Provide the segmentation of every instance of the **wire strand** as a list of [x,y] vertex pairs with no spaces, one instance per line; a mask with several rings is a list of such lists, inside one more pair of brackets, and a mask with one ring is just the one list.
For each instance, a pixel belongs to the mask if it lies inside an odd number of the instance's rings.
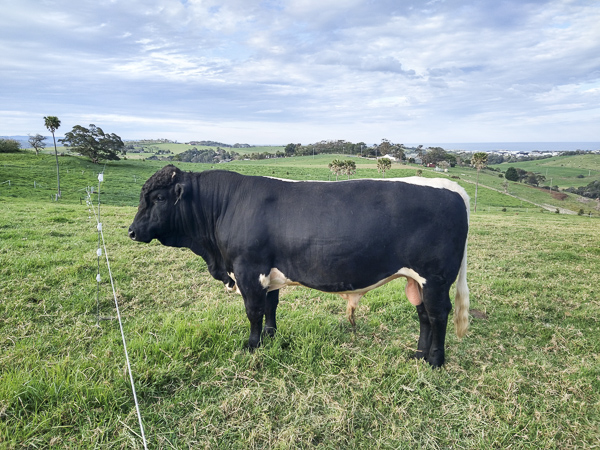
[[[112,289],[122,340],[132,392],[141,433],[144,449],[147,450],[147,443],[146,439],[141,415],[135,387],[134,381],[129,358],[125,336],[115,287],[104,237],[102,224],[99,220],[100,214],[100,181],[98,187],[98,215],[92,207],[97,222],[97,226],[99,233],[99,246],[100,244],[100,236],[102,242]],[[101,258],[98,254],[98,260]]]

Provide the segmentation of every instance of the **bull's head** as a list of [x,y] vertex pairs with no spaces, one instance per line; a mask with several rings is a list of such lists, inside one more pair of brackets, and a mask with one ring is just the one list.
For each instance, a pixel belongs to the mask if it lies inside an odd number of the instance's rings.
[[129,228],[129,237],[134,240],[147,243],[157,238],[163,245],[178,246],[178,241],[181,236],[177,220],[178,216],[177,205],[185,192],[184,173],[173,165],[168,165],[149,178],[142,188],[138,210],[133,222]]

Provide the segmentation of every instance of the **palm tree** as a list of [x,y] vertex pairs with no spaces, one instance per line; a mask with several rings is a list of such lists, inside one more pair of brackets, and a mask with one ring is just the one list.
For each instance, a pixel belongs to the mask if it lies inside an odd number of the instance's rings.
[[342,161],[335,159],[328,165],[329,169],[336,175],[336,181],[338,181],[338,177],[341,172],[342,172],[344,168],[344,164]]
[[348,180],[350,176],[355,174],[356,172],[356,163],[352,160],[348,160],[344,161],[345,165],[344,166],[343,171],[347,176]]
[[476,212],[477,203],[478,185],[479,174],[482,169],[486,167],[488,155],[484,152],[477,152],[472,156],[471,161],[471,165],[477,169],[476,187],[475,198],[474,208],[474,212]]
[[54,143],[57,171],[57,185],[58,191],[57,195],[59,199],[61,196],[60,182],[59,167],[58,159],[56,142],[55,137],[55,131],[59,128],[61,123],[57,116],[47,116],[43,118],[45,122],[45,126],[52,134]]
[[379,172],[383,174],[383,178],[385,178],[385,172],[391,168],[391,160],[387,158],[379,158],[377,162],[377,166],[378,172]]

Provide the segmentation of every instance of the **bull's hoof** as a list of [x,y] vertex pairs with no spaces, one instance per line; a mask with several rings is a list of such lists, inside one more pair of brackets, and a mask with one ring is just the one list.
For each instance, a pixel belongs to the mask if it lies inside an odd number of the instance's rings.
[[269,327],[265,327],[262,333],[262,336],[265,337],[273,338],[275,336],[276,332],[276,328]]
[[411,358],[412,359],[423,360],[427,361],[427,355],[425,352],[421,351],[418,351],[412,355]]
[[434,369],[441,368],[445,362],[443,358],[439,359],[440,358],[429,358],[427,361],[431,366]]
[[445,362],[443,357],[441,358],[437,357],[437,358],[427,354],[426,353],[421,351],[417,351],[414,355],[411,356],[411,359],[422,360],[426,361],[432,368],[440,368],[444,363]]
[[260,342],[257,343],[253,345],[251,342],[248,342],[245,346],[244,348],[250,353],[252,353],[260,346]]
[[445,360],[445,355],[443,349],[441,352],[439,349],[437,350],[430,351],[430,352],[426,360],[433,368],[438,368],[442,366],[444,364]]

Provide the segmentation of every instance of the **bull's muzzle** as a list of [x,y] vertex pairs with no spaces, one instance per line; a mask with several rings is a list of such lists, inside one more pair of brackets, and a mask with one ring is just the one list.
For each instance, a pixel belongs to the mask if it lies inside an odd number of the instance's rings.
[[136,240],[136,235],[135,230],[131,227],[129,227],[128,235],[132,240]]

